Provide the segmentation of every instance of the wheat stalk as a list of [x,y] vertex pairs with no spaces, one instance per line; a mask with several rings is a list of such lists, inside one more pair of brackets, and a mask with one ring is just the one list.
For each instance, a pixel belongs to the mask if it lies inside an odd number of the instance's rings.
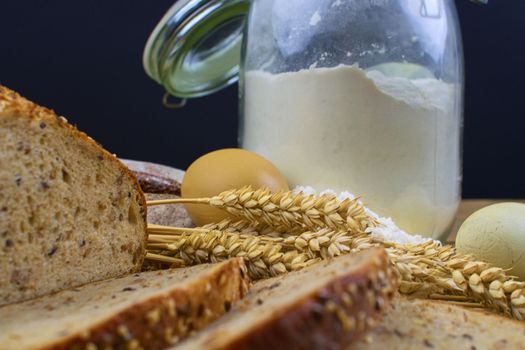
[[475,260],[472,256],[458,254],[452,246],[442,246],[433,242],[418,245],[400,244],[382,241],[371,236],[363,236],[354,240],[353,247],[355,251],[369,248],[373,245],[381,245],[385,247],[390,258],[401,277],[399,291],[404,294],[410,294],[421,297],[429,297],[437,295],[446,300],[453,300],[460,296],[465,297],[465,301],[471,301],[478,302],[483,306],[520,320],[525,319],[525,282],[516,280],[516,277],[507,275],[503,268],[491,266],[487,263]]
[[231,219],[225,219],[217,223],[212,223],[202,226],[202,228],[210,230],[217,230],[232,233],[245,234],[266,236],[275,237],[280,237],[283,233],[280,231],[278,231],[271,227],[265,224],[255,224],[245,220],[239,220],[235,221]]
[[[221,231],[229,233],[233,233],[249,235],[276,237],[282,237],[283,233],[275,230],[275,229],[264,224],[254,225],[254,224],[244,220],[239,220],[235,221],[231,219],[225,219],[217,223],[212,223],[201,226],[203,227],[191,228],[181,228],[152,224],[148,224],[147,231],[151,234],[167,234],[181,232],[205,232],[211,230]],[[292,229],[288,232],[294,232]]]
[[[154,231],[154,227],[149,227],[151,253],[183,260],[187,264],[218,261],[235,256],[243,256],[247,261],[251,277],[255,279],[266,278],[297,269],[326,258],[379,246],[384,246],[400,277],[399,289],[401,293],[430,298],[439,298],[456,302],[475,303],[521,320],[525,319],[525,282],[518,281],[502,269],[457,253],[453,247],[441,245],[432,241],[421,244],[400,244],[383,241],[372,235],[365,233],[369,228],[377,225],[376,219],[367,214],[365,208],[357,199],[340,201],[333,195],[316,196],[286,192],[273,194],[268,190],[254,190],[248,187],[238,190],[226,191],[212,198],[182,199],[151,201],[148,205],[175,203],[202,203],[223,209],[244,220],[236,223],[227,221],[192,230]],[[261,235],[261,230],[273,230],[273,236]]]
[[[172,234],[161,237],[164,241],[153,246],[155,253],[182,260],[189,265],[207,262],[214,262],[240,255],[247,260],[249,273],[252,279],[266,278],[297,269],[327,258],[362,250],[375,246],[384,246],[392,263],[400,276],[399,291],[404,294],[466,303],[465,305],[477,304],[521,320],[525,319],[525,283],[507,275],[504,270],[473,259],[472,257],[456,253],[454,247],[441,245],[432,241],[421,244],[400,244],[383,241],[369,234],[355,234],[348,231],[324,229],[304,232],[298,235],[275,237],[219,231],[212,229],[206,231],[201,228],[197,231],[185,232],[175,228]],[[152,235],[152,240],[159,240],[158,235]],[[230,224],[224,222],[225,228]]]
[[279,243],[279,239],[263,236],[246,235],[212,230],[205,233],[199,232],[178,232],[164,236],[164,242],[155,244],[153,252],[159,255],[165,255],[182,260],[188,265],[192,265],[204,263],[213,263],[225,260],[232,257],[243,257],[247,264],[249,276],[253,279],[259,279],[273,277],[289,271],[297,270],[316,262],[321,259],[310,259],[304,254],[300,254],[294,250],[284,251],[283,245]]
[[217,223],[212,223],[202,226],[203,229],[221,231],[231,233],[245,234],[258,235],[260,234],[260,230],[263,229],[260,225],[255,225],[247,221],[242,220],[234,221],[231,219],[225,219]]
[[231,214],[251,223],[256,226],[263,224],[277,231],[284,232],[296,232],[297,228],[314,230],[324,227],[333,229],[348,230],[355,232],[363,232],[368,228],[377,225],[376,219],[366,213],[365,208],[358,199],[350,199],[338,200],[336,196],[327,194],[322,196],[308,195],[302,193],[294,194],[290,191],[274,193],[267,189],[254,190],[250,187],[245,187],[241,189],[226,191],[216,196],[209,198],[198,198],[194,199],[182,198],[152,201],[147,202],[148,206],[166,204],[182,203],[195,204],[207,204],[225,210]]

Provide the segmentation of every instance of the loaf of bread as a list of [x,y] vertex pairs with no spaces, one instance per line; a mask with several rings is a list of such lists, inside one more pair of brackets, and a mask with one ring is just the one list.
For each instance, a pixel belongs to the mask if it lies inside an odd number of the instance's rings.
[[106,151],[90,138],[47,109],[38,106],[5,87],[0,86],[0,305],[25,300],[56,291],[94,281],[119,276],[139,270],[145,254],[146,234],[146,207],[143,194],[134,176],[117,158]]
[[248,286],[246,268],[239,257],[214,265],[199,265],[194,267],[138,273],[121,278],[98,282],[20,303],[0,307],[0,350],[75,349],[83,350],[100,349],[162,349],[214,320],[229,309],[231,305],[246,293]]
[[364,350],[386,349],[393,350],[438,349],[454,350],[459,349],[471,350],[496,349],[525,349],[525,325],[522,321],[518,321],[487,312],[469,309],[445,302],[397,297],[392,300],[390,308],[381,322],[367,337],[349,349]]
[[217,321],[173,348],[179,350],[258,349],[341,349],[364,335],[377,321],[389,303],[390,298],[395,290],[393,276],[384,250],[376,248],[358,253],[339,257],[333,260],[322,261],[302,270],[271,279],[256,283],[245,298],[236,304],[230,312]]
[[[152,206],[148,208],[148,223],[159,225],[177,227],[194,227],[194,225],[184,205],[185,204],[173,204],[171,205],[162,205]],[[163,194],[145,193],[146,201],[178,198],[178,196],[167,194]]]

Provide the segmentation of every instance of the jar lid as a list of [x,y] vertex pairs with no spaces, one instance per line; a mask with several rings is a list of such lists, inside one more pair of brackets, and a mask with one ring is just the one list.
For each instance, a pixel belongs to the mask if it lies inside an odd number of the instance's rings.
[[149,37],[144,50],[143,59],[144,68],[149,76],[163,86],[169,94],[182,98],[189,98],[198,97],[210,94],[230,85],[238,80],[242,39],[245,19],[249,10],[250,0],[179,0],[170,8],[157,25]]

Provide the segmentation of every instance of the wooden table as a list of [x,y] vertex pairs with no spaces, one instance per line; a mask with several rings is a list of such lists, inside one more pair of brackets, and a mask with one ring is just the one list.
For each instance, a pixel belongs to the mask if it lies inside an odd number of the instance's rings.
[[447,241],[452,242],[454,241],[458,230],[461,225],[466,219],[470,215],[477,210],[483,207],[493,204],[501,202],[518,202],[525,203],[525,200],[521,199],[518,200],[514,199],[464,199],[460,204],[456,218],[455,222],[451,231],[451,233]]

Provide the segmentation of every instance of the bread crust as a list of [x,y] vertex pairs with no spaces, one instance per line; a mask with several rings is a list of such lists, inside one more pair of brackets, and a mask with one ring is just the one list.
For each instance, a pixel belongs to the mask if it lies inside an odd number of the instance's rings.
[[[147,207],[145,197],[136,177],[117,157],[106,150],[92,138],[69,123],[66,118],[59,116],[52,110],[38,105],[21,96],[20,94],[0,84],[0,118],[25,118],[34,121],[66,129],[76,138],[80,139],[89,148],[105,160],[109,162],[121,171],[132,183],[134,188],[139,195],[139,203],[141,210],[140,212],[145,228],[147,224]],[[145,249],[143,255],[139,258],[132,273],[140,270],[145,257]],[[144,248],[147,244],[147,234],[145,230],[142,242]]]
[[150,173],[138,171],[133,171],[134,175],[136,176],[141,187],[144,193],[159,194],[169,194],[179,196],[181,195],[181,183],[175,180]]
[[[393,290],[390,286],[393,281],[373,281],[371,277],[372,268],[378,271],[388,271],[389,262],[383,251],[377,250],[374,254],[374,268],[365,265],[351,274],[342,276],[334,280],[316,293],[304,297],[288,308],[275,320],[268,322],[257,329],[251,334],[245,334],[230,346],[228,350],[255,349],[253,350],[276,349],[340,349],[363,337],[369,329],[373,328],[389,303]],[[350,286],[357,286],[356,291],[351,294],[352,304],[348,305],[343,302],[344,295],[348,295]],[[355,318],[355,325],[350,320]],[[371,298],[368,293],[373,293]]]
[[[257,320],[253,326],[226,336],[219,320],[202,341],[193,342],[190,338],[187,343],[181,344],[181,349],[235,350],[254,349],[341,349],[361,338],[375,325],[388,306],[395,289],[396,278],[384,250],[373,248],[369,252],[357,253],[370,255],[358,268],[352,267],[348,273],[333,277],[330,282],[274,312],[271,316],[263,321]],[[253,307],[252,302],[241,301],[235,309],[236,314],[248,311]],[[261,290],[256,283],[247,298],[253,300]],[[265,284],[264,288],[270,289],[279,287]],[[261,300],[261,307],[264,307],[264,300]],[[225,333],[233,333],[228,329]]]
[[[211,266],[195,280],[177,283],[173,283],[173,288],[160,295],[147,296],[118,313],[110,315],[103,321],[91,325],[89,329],[79,331],[31,349],[36,350],[136,349],[155,350],[163,349],[177,341],[186,337],[192,332],[200,329],[216,319],[227,311],[230,305],[243,297],[248,290],[249,282],[245,267],[242,258],[235,258]],[[0,349],[15,349],[8,344],[0,344]],[[167,277],[164,270],[162,276]]]
[[245,270],[242,259],[233,259],[228,262],[213,267],[209,280],[201,280],[182,290],[176,289],[167,295],[147,300],[122,312],[106,322],[92,329],[88,339],[80,336],[57,345],[41,349],[52,350],[85,349],[94,344],[98,349],[134,349],[161,350],[177,341],[186,337],[192,332],[202,328],[219,317],[227,311],[232,303],[242,298],[248,290],[248,281],[245,272],[240,272]]

